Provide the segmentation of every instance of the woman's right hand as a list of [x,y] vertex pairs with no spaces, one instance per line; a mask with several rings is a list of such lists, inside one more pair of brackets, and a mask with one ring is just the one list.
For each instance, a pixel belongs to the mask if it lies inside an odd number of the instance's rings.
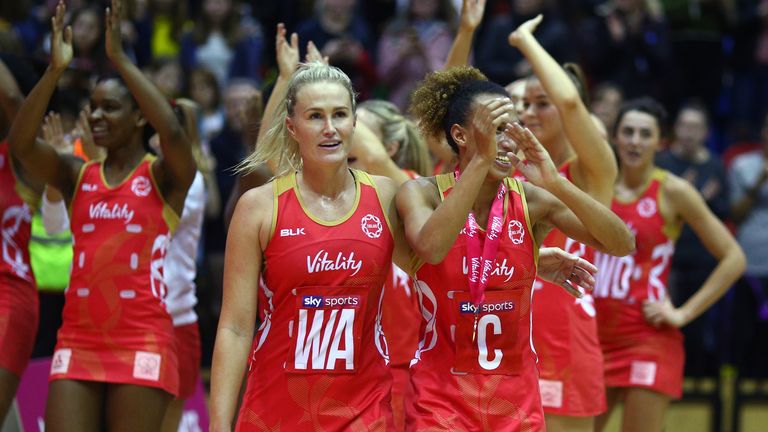
[[463,0],[460,15],[460,28],[465,30],[474,31],[479,25],[483,18],[486,0]]
[[290,78],[296,70],[299,62],[299,50],[298,46],[299,40],[297,33],[291,33],[290,44],[286,38],[287,32],[283,23],[277,24],[276,45],[276,54],[279,72],[279,76],[287,80]]
[[52,29],[51,38],[51,55],[50,64],[51,68],[57,71],[64,71],[73,59],[72,30],[71,26],[64,26],[66,7],[63,0],[59,0],[58,4],[56,5],[54,17],[51,18],[51,25]]
[[507,97],[498,97],[481,104],[477,104],[473,117],[471,125],[471,139],[473,139],[477,148],[477,152],[475,157],[481,157],[487,162],[492,162],[498,156],[497,134],[505,129],[506,125],[514,121],[513,113],[515,112],[514,106],[511,100]]
[[72,154],[73,150],[73,144],[70,138],[66,136],[63,130],[60,114],[52,111],[44,118],[42,129],[43,140],[56,149],[59,154]]

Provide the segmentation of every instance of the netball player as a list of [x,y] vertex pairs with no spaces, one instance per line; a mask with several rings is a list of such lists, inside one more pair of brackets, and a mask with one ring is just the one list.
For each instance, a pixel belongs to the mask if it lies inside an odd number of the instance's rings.
[[[106,149],[106,159],[85,163],[76,158],[61,155],[45,142],[36,140],[37,125],[41,124],[46,107],[60,77],[72,58],[71,29],[64,27],[65,5],[59,1],[52,21],[51,62],[45,73],[23,104],[9,134],[10,149],[32,175],[60,190],[71,210],[71,221],[75,247],[73,268],[51,371],[51,382],[46,411],[46,430],[101,431],[105,424],[109,430],[158,430],[168,403],[179,390],[177,362],[171,318],[165,307],[166,288],[163,281],[163,261],[170,235],[178,222],[187,192],[195,174],[195,166],[186,135],[169,104],[130,61],[122,49],[120,30],[121,0],[114,0],[107,10],[106,52],[121,77],[99,80],[91,95],[91,112],[89,120],[95,143]],[[155,158],[146,153],[142,139],[143,128],[148,120],[159,134],[164,156]]]

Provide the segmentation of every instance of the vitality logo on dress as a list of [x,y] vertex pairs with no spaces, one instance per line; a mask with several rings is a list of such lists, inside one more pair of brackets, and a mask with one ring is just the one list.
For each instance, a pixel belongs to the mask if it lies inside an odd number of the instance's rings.
[[89,215],[91,219],[106,219],[110,220],[117,219],[122,219],[126,225],[133,219],[134,214],[134,210],[128,208],[127,204],[120,205],[116,203],[110,208],[106,202],[100,201],[94,204],[90,204],[89,209]]
[[362,260],[356,260],[354,257],[354,252],[350,252],[348,256],[344,256],[343,252],[339,252],[334,259],[329,257],[329,253],[325,250],[321,250],[313,257],[307,255],[307,269],[308,273],[317,273],[325,271],[354,270],[351,276],[356,275],[360,270],[362,266]]
[[152,189],[151,181],[147,177],[143,176],[138,176],[132,181],[131,185],[131,189],[137,196],[141,197],[145,197],[149,195]]
[[365,235],[371,238],[375,239],[380,237],[383,231],[383,226],[380,219],[376,215],[368,214],[361,218],[361,228]]
[[[507,278],[503,282],[508,282],[513,276],[515,270],[514,266],[508,266],[508,262],[506,258],[500,262],[496,261],[495,266],[490,273],[489,277],[495,276],[499,276]],[[463,274],[469,274],[469,268],[466,257],[463,257]],[[476,265],[479,266],[479,259],[472,258],[472,266]]]

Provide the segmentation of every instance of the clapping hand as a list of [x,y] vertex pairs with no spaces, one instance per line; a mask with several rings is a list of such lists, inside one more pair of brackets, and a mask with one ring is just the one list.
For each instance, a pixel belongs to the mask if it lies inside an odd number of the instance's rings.
[[467,30],[474,31],[479,25],[483,18],[486,0],[463,0],[460,15],[460,27]]
[[533,184],[537,186],[544,187],[557,179],[559,175],[555,166],[549,154],[546,150],[531,132],[517,123],[508,125],[504,132],[517,144],[518,150],[525,156],[525,160],[520,159],[517,155],[511,152],[507,154],[509,158],[520,172]]
[[119,60],[125,55],[122,47],[121,18],[123,4],[123,0],[111,0],[111,7],[107,7],[105,15],[106,30],[105,34],[106,40],[105,44],[107,57],[113,61]]
[[280,77],[288,80],[296,70],[299,62],[299,50],[298,46],[299,40],[297,33],[291,33],[290,44],[286,38],[287,32],[283,23],[277,24],[276,45],[276,53],[277,61]]
[[63,0],[60,0],[56,6],[54,15],[51,19],[51,25],[52,29],[51,38],[51,57],[50,64],[52,68],[57,71],[61,71],[65,70],[73,59],[72,30],[71,26],[65,26],[64,23],[66,11],[66,7]]
[[329,64],[329,56],[323,56],[319,50],[313,42],[309,41],[307,45],[307,51],[305,59],[307,63],[316,61],[321,62],[327,65]]
[[73,150],[73,145],[71,139],[64,134],[60,114],[51,111],[49,114],[45,116],[42,129],[43,140],[54,148],[59,154],[71,154]]

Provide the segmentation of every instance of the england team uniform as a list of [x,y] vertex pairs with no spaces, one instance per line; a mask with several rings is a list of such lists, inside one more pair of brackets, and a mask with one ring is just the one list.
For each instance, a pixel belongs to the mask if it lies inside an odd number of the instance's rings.
[[130,175],[119,184],[112,186],[105,182],[102,162],[90,162],[82,166],[71,204],[71,228],[74,240],[73,263],[70,285],[66,292],[62,326],[59,330],[50,375],[50,380],[67,379],[138,385],[159,388],[173,395],[178,393],[178,366],[171,318],[166,309],[165,301],[167,290],[164,282],[163,267],[170,236],[178,223],[179,217],[163,199],[152,174],[153,156],[147,155]]
[[[472,260],[466,256],[468,236],[477,236],[483,241],[488,233],[480,229],[464,228],[441,264],[423,264],[418,269],[415,282],[422,314],[419,346],[411,368],[411,382],[414,396],[406,408],[406,430],[497,431],[531,431],[545,428],[537,380],[536,356],[531,339],[531,292],[536,270],[538,248],[533,237],[522,182],[512,179],[505,179],[508,192],[504,197],[499,246],[490,274],[484,300],[476,311],[470,296],[468,277]],[[455,174],[436,175],[436,181],[443,200],[455,186]]]
[[684,351],[681,331],[668,325],[657,328],[648,323],[644,317],[642,307],[643,301],[661,301],[668,297],[666,288],[675,241],[679,236],[683,224],[665,220],[660,210],[660,198],[661,188],[668,172],[660,169],[655,169],[645,190],[636,200],[625,202],[614,199],[611,209],[624,221],[636,235],[636,250],[633,254],[620,258],[600,253],[596,254],[596,265],[600,268],[595,291],[599,335],[605,362],[605,381],[607,387],[637,387],[649,389],[677,398],[681,397],[684,360]]
[[382,287],[389,272],[394,244],[391,230],[372,177],[363,172],[351,169],[357,189],[355,203],[350,211],[338,220],[330,222],[318,219],[307,211],[298,190],[295,173],[274,180],[273,232],[264,253],[263,282],[259,288],[258,304],[262,324],[255,337],[245,391],[236,431],[287,430],[391,430],[393,425],[390,403],[391,378],[384,355],[386,345],[380,324]]
[[38,201],[33,193],[23,186],[15,175],[7,142],[3,141],[0,145],[0,226],[1,234],[0,267],[0,367],[18,376],[22,374],[27,365],[33,349],[38,323],[38,297],[31,267],[28,247],[31,235],[31,213],[30,204]]
[[181,218],[177,229],[174,233],[165,261],[164,272],[168,294],[166,300],[167,309],[172,318],[179,366],[179,399],[187,399],[195,393],[199,380],[201,350],[198,320],[194,307],[197,303],[195,279],[197,262],[197,254],[205,207],[205,187],[202,175],[198,170],[187,194]]
[[[537,278],[534,287],[533,316],[533,338],[539,358],[538,366],[540,375],[539,384],[545,413],[568,416],[594,416],[606,411],[605,386],[603,375],[603,360],[597,333],[596,313],[592,294],[587,292],[579,299],[575,298],[560,286]],[[543,247],[557,247],[594,263],[594,250],[565,236],[560,230],[553,229],[543,242]],[[562,176],[572,182],[570,172],[571,162],[567,162],[558,169]]]

